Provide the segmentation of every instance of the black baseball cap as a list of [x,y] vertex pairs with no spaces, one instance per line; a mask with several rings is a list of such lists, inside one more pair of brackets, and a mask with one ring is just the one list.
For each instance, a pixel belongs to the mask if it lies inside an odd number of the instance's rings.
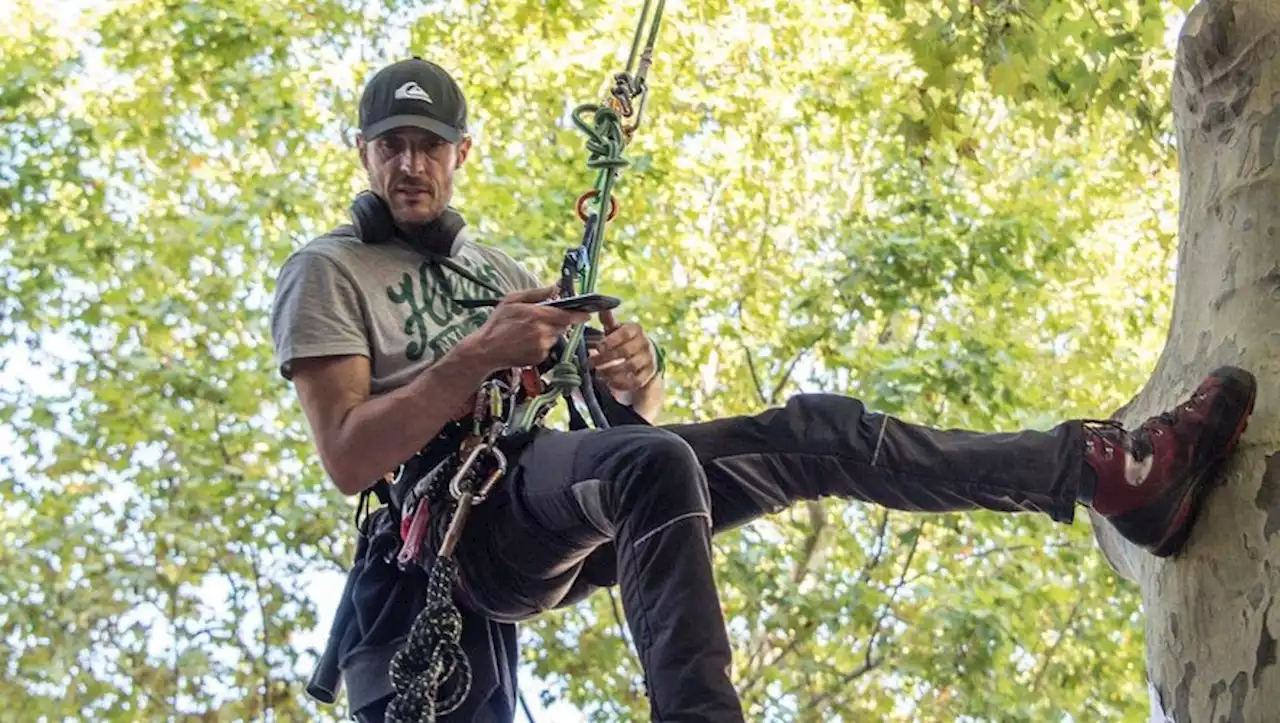
[[440,65],[415,57],[391,64],[378,71],[366,85],[359,104],[359,123],[363,137],[369,141],[396,128],[415,127],[435,133],[451,143],[457,143],[466,133],[466,101],[461,89],[452,77]]

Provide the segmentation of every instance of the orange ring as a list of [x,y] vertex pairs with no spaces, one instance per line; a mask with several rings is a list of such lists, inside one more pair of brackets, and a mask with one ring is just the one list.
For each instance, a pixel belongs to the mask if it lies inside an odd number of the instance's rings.
[[[581,195],[577,200],[575,205],[577,214],[582,221],[586,222],[588,217],[585,208],[586,201],[599,195],[597,190],[593,189]],[[610,196],[610,212],[607,218],[608,221],[612,221],[618,214],[619,210],[619,204],[616,197]]]

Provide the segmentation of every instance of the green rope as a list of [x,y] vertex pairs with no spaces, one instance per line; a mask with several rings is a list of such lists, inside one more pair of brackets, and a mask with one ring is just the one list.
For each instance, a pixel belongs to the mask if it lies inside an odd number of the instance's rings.
[[[629,161],[622,156],[627,142],[624,136],[621,117],[612,108],[591,104],[584,104],[577,108],[573,116],[574,123],[589,136],[585,146],[589,153],[586,166],[598,170],[596,186],[596,225],[595,237],[589,248],[590,254],[580,293],[590,293],[595,290],[598,271],[598,260],[604,241],[613,186],[620,171],[630,165]],[[589,126],[582,118],[582,114],[587,112],[594,113],[593,123]],[[567,356],[574,348],[571,344],[566,350]]]
[[[579,293],[591,293],[595,289],[598,277],[598,259],[603,245],[608,217],[607,212],[618,173],[631,164],[622,154],[627,144],[621,116],[612,108],[596,104],[583,104],[576,108],[572,117],[575,125],[588,136],[585,145],[588,152],[587,167],[597,171],[594,233],[588,244],[589,257],[579,281]],[[579,325],[572,329],[561,356],[548,376],[546,391],[528,403],[515,426],[516,431],[527,431],[535,425],[547,409],[562,396],[568,396],[582,384],[581,374],[573,360],[575,352],[581,342],[586,327]],[[589,123],[583,117],[590,114],[592,119]]]
[[564,393],[568,393],[580,387],[582,379],[577,365],[570,361],[561,361],[554,366],[549,375],[548,385]]

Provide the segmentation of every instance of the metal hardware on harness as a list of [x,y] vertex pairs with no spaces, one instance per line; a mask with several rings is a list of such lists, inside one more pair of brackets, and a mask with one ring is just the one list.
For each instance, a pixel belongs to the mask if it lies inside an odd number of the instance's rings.
[[488,495],[507,470],[507,460],[505,455],[499,448],[495,447],[491,449],[491,451],[498,463],[485,482],[475,491],[473,505],[482,503],[487,499]]
[[454,500],[459,500],[463,494],[461,485],[464,478],[470,473],[481,453],[488,449],[488,445],[482,442],[474,447],[466,459],[449,482],[448,489],[450,494]]
[[[402,504],[403,514],[401,521],[401,534],[402,544],[399,552],[396,556],[396,561],[402,569],[418,562],[422,543],[429,521],[429,495],[441,472],[448,462],[448,458],[438,463],[417,481],[406,495]],[[400,484],[407,466],[402,466],[395,483]]]
[[456,510],[441,544],[437,557],[441,559],[450,559],[453,554],[473,505],[473,495],[469,491],[463,493],[458,501]]

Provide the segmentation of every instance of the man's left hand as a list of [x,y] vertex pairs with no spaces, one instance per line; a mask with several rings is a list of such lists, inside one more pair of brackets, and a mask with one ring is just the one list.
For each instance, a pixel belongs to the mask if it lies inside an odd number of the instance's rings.
[[614,392],[636,392],[650,384],[657,375],[657,363],[653,347],[641,327],[633,322],[618,324],[610,310],[600,312],[600,320],[604,328],[605,336],[601,341],[589,343],[588,352],[591,365]]

